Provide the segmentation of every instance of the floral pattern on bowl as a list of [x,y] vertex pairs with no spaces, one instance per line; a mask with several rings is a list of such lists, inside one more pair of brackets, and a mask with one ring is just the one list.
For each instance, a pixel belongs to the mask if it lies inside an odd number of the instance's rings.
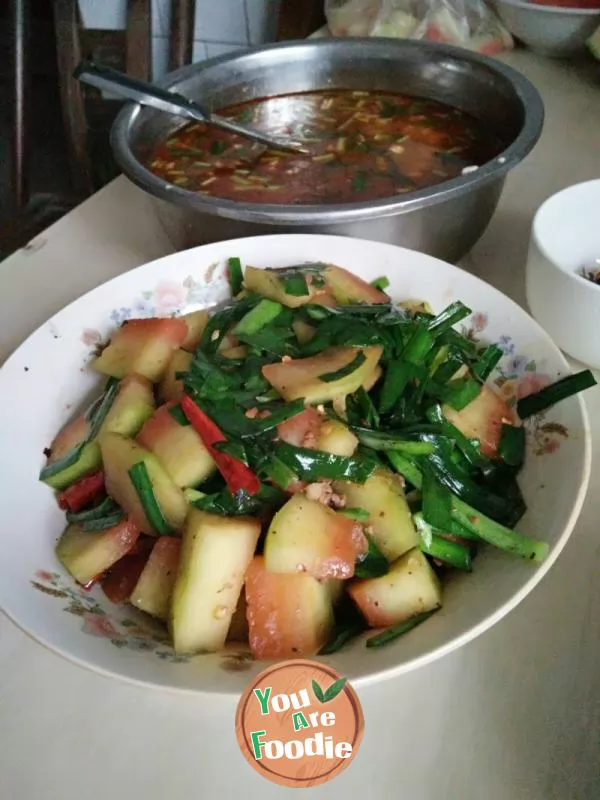
[[[109,640],[111,644],[118,648],[125,648],[136,652],[151,653],[160,659],[175,664],[188,663],[197,656],[177,653],[170,647],[168,633],[161,624],[149,617],[142,619],[140,613],[124,605],[118,607],[120,612],[125,612],[123,616],[110,615],[90,590],[86,590],[55,572],[47,570],[37,570],[31,584],[34,589],[48,596],[65,601],[64,611],[81,619],[81,631],[88,635]],[[254,656],[248,651],[228,650],[222,653],[222,667],[229,671],[239,671],[248,667]],[[132,617],[126,613],[131,610]],[[136,620],[133,614],[140,616]]]
[[[511,335],[501,335],[495,343],[503,352],[503,357],[499,363],[492,378],[492,382],[511,408],[521,399],[542,389],[554,380],[548,375],[539,371],[535,360],[523,355],[516,354],[516,347]],[[559,423],[546,421],[546,411],[525,420],[529,451],[537,456],[554,453],[560,446],[560,442],[569,436],[567,428]],[[489,324],[488,316],[480,311],[472,315],[469,325],[462,326],[461,333],[474,341],[478,341]]]
[[[213,283],[219,287],[225,284],[225,278],[223,274],[214,276],[219,265],[216,261],[205,270],[204,277],[199,280],[189,275],[182,282],[161,280],[152,290],[143,291],[141,295],[132,305],[113,309],[110,314],[110,322],[115,327],[121,326],[125,322],[132,319],[175,316],[193,310],[206,304],[207,299],[206,282],[214,279]],[[102,335],[97,329],[85,328],[82,333],[81,340],[87,347],[96,348],[102,344]]]

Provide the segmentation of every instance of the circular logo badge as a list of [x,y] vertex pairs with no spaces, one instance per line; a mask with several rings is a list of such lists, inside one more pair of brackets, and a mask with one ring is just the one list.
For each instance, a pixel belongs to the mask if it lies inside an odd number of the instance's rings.
[[332,779],[348,766],[356,754],[364,732],[364,718],[359,699],[347,680],[329,666],[306,660],[291,660],[271,666],[257,676],[241,697],[236,714],[236,735],[243,754],[253,768],[264,777],[279,785],[294,787],[310,787],[322,784]]

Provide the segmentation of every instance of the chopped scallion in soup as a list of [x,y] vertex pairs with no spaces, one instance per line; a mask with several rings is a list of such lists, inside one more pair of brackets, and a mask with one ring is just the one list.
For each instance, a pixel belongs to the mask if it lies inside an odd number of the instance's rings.
[[212,196],[250,203],[298,204],[351,203],[392,197],[437,184],[460,175],[465,167],[480,166],[503,150],[501,142],[478,121],[464,112],[435,101],[394,93],[333,90],[271,97],[228,107],[220,111],[222,115],[254,126],[273,135],[288,136],[305,144],[309,155],[291,154],[270,150],[235,135],[201,123],[188,124],[174,133],[157,147],[150,160],[150,169],[158,176],[181,187]]

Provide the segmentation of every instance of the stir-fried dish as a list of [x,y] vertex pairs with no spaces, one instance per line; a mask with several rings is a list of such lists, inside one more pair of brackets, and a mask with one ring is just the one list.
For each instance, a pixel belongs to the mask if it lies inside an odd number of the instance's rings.
[[503,148],[496,136],[468,114],[436,101],[392,93],[340,90],[332,90],[265,98],[226,108],[221,114],[275,135],[289,136],[305,145],[309,155],[291,154],[268,150],[230,133],[199,123],[186,125],[160,144],[151,157],[149,167],[156,175],[178,186],[204,194],[248,203],[297,204],[351,203],[392,197],[436,184],[461,175],[464,168],[475,168],[497,155]]
[[57,491],[68,524],[56,547],[57,557],[78,583],[88,587],[98,582],[113,602],[127,602],[166,623],[176,652],[216,652],[229,641],[246,642],[257,659],[276,659],[332,652],[370,628],[381,629],[365,642],[372,648],[394,640],[442,607],[444,582],[451,572],[471,570],[481,546],[493,546],[526,559],[543,560],[548,545],[513,530],[527,508],[516,479],[525,459],[525,418],[595,383],[589,370],[569,376],[518,402],[515,413],[486,381],[503,354],[496,345],[481,346],[452,327],[472,312],[459,301],[435,315],[425,303],[394,304],[385,292],[386,279],[370,284],[335,265],[319,264],[276,270],[245,268],[234,257],[228,264],[233,301],[211,313],[203,309],[180,317],[131,320],[121,325],[91,366],[110,378],[97,402],[55,436],[40,478]]

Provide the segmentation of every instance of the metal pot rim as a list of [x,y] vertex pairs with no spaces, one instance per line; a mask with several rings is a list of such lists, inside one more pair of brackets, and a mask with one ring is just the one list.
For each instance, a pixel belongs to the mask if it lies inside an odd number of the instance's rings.
[[350,44],[367,46],[373,49],[394,46],[420,50],[427,49],[438,54],[476,63],[499,74],[508,81],[524,108],[524,124],[515,140],[495,158],[470,173],[403,196],[358,203],[306,205],[251,204],[198,194],[158,178],[137,159],[129,144],[131,128],[144,110],[138,103],[127,103],[117,116],[111,130],[110,141],[117,163],[130,180],[156,197],[189,209],[242,221],[293,226],[343,223],[392,216],[419,209],[458,197],[504,175],[522,161],[533,148],[540,137],[544,119],[544,106],[537,89],[518,71],[494,59],[453,46],[420,41],[380,38],[328,38],[277,43],[238,51],[184,67],[167,75],[156,83],[164,88],[170,88],[193,73],[203,72],[223,63],[235,61],[250,54],[259,54],[266,51],[306,48],[346,47]]

